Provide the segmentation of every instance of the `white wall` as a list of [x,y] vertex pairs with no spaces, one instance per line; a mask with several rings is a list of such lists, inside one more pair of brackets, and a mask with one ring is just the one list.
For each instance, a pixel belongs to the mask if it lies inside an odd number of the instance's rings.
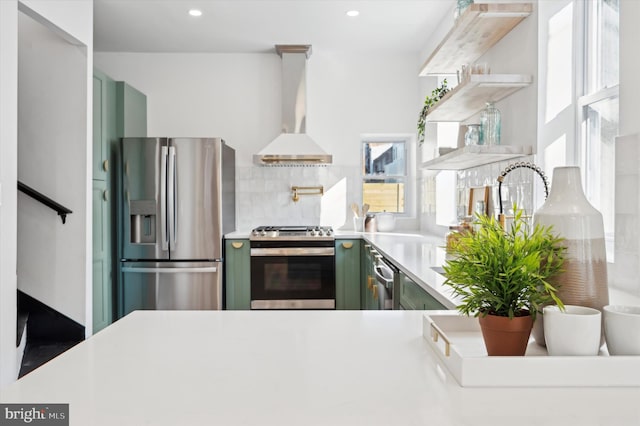
[[575,9],[578,4],[572,0],[545,0],[538,3],[539,22],[538,31],[538,71],[540,78],[538,89],[538,144],[537,161],[551,179],[553,167],[565,165],[576,165],[576,131],[577,109],[576,98],[581,82],[576,80],[580,74],[579,70],[582,57],[578,48],[581,43],[575,39],[581,35],[581,21],[577,18],[579,11]]
[[[60,32],[72,33],[73,37],[67,34],[69,38],[81,42],[87,55],[85,80],[87,93],[93,93],[89,90],[92,84],[93,2],[89,0],[62,1],[48,0],[32,0],[22,3],[11,0],[1,0],[0,5],[0,89],[2,95],[0,99],[0,183],[2,187],[0,213],[0,388],[12,382],[17,377],[18,369],[16,358],[16,295],[17,281],[16,274],[17,262],[16,258],[17,200],[16,183],[17,179],[18,113],[17,98],[18,76],[18,8],[34,16],[41,18],[48,25],[55,28]],[[85,121],[86,141],[90,141],[91,95],[86,98]],[[90,258],[85,255],[76,262],[86,269],[84,281],[90,290]],[[91,253],[90,221],[85,220],[85,253]],[[85,212],[90,212],[90,180],[88,174],[85,178],[86,188],[85,196],[82,201],[86,203]],[[80,160],[90,165],[91,151],[90,142],[85,152],[79,154]],[[87,317],[91,311],[91,294],[88,290],[85,302]],[[88,322],[88,332],[92,331]]]
[[[414,55],[389,54],[385,55],[349,54],[314,50],[308,61],[307,74],[308,113],[307,130],[310,136],[334,157],[334,165],[322,170],[311,168],[297,169],[259,168],[252,165],[252,156],[269,143],[280,132],[281,62],[277,54],[194,54],[94,53],[95,65],[114,79],[126,81],[147,95],[148,115],[148,134],[154,136],[222,136],[236,151],[238,186],[238,229],[246,230],[258,225],[300,222],[330,224],[337,227],[351,227],[351,217],[346,206],[354,201],[361,203],[358,181],[360,162],[360,135],[365,134],[415,133],[416,106],[418,102],[418,82]],[[303,197],[299,203],[292,203],[290,196],[290,185],[308,186],[324,185],[326,190],[334,188],[332,194],[323,198]]]
[[0,4],[0,94],[0,165],[0,361],[0,388],[14,380],[18,373],[16,343],[16,218],[17,141],[17,48],[18,20],[17,1],[3,0]]
[[43,25],[20,12],[19,17],[18,108],[18,179],[73,211],[64,225],[54,211],[22,193],[18,193],[18,289],[76,321],[85,324],[86,264],[87,253],[85,249],[87,212],[86,203],[86,187],[87,163],[83,161],[87,152],[86,91],[86,53],[61,38]]
[[638,42],[640,41],[638,24],[640,20],[640,2],[633,0],[620,0],[620,7],[620,120],[620,135],[640,133],[640,121],[639,117],[640,103],[640,55],[638,55]]
[[640,143],[640,91],[640,57],[638,53],[638,23],[640,19],[640,2],[633,0],[620,0],[620,74],[619,107],[620,114],[619,133],[622,137],[616,140],[616,188],[615,227],[615,262],[610,275],[614,280],[614,285],[636,296],[640,296],[640,282],[638,278],[640,271],[640,152],[638,144]]

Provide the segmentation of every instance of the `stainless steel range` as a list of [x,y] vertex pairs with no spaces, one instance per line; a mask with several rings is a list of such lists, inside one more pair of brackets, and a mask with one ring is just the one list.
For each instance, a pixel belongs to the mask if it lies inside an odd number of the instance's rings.
[[324,226],[261,226],[253,230],[250,237],[251,255],[251,309],[335,309],[335,253],[333,228]]

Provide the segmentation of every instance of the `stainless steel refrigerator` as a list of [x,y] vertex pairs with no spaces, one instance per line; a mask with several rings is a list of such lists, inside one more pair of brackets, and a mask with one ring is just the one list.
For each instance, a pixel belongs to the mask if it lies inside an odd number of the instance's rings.
[[224,234],[235,231],[235,151],[219,138],[123,138],[121,171],[122,243],[121,278],[118,313],[123,316],[136,309],[203,310],[222,309],[222,239]]

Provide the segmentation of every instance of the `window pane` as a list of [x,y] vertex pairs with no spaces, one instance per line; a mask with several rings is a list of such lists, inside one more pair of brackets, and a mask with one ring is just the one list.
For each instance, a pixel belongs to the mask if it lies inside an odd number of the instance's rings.
[[406,175],[405,152],[405,146],[404,142],[364,142],[363,157],[364,175],[389,175],[402,176]]
[[[590,201],[603,215],[605,232],[605,236],[608,242],[613,241],[614,234],[615,180],[615,138],[618,132],[618,97],[602,100],[586,106],[586,163],[585,178],[587,195]],[[613,247],[607,247],[608,256],[613,255]]]
[[588,52],[589,70],[587,92],[592,93],[601,89],[619,84],[619,0],[594,0],[592,4],[590,26],[593,30],[588,31],[591,37]]
[[364,141],[363,146],[363,184],[362,188],[363,202],[370,205],[369,212],[380,212],[405,213],[405,198],[407,166],[406,162],[407,154],[405,141],[401,140],[393,141]]
[[405,184],[404,179],[396,179],[388,178],[383,180],[369,179],[364,179],[363,184],[363,202],[370,205],[370,212],[380,212],[405,213]]

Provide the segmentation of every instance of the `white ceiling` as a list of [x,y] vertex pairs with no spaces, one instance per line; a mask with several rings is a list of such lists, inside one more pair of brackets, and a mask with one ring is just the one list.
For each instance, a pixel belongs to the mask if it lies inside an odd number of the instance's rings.
[[[312,44],[314,49],[353,51],[381,51],[418,52],[427,44],[429,36],[443,19],[451,19],[455,0],[205,0],[94,0],[94,50],[99,51],[138,52],[273,52],[274,44]],[[197,18],[189,16],[187,12],[192,8],[202,9],[203,15]],[[359,9],[360,15],[355,18],[346,17],[345,11]]]

